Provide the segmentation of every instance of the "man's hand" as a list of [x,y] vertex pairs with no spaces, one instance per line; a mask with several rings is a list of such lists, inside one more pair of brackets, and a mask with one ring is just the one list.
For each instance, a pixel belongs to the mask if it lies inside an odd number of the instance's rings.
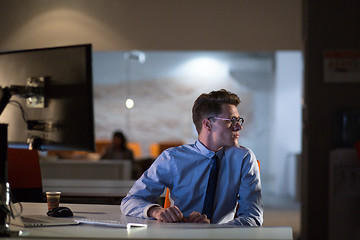
[[192,212],[187,218],[184,218],[184,222],[193,223],[210,223],[210,222],[209,218],[208,220],[206,214],[201,214],[198,212],[194,212],[196,211]]
[[167,223],[181,222],[192,223],[210,223],[210,221],[205,214],[201,214],[198,212],[192,212],[188,217],[184,217],[182,213],[176,206],[172,206],[168,208],[164,208],[157,206],[152,206],[148,211],[148,216],[152,217],[158,220],[159,221]]
[[152,217],[162,222],[168,223],[179,222],[184,220],[183,214],[182,213],[176,206],[172,206],[168,208],[164,208],[157,206],[152,206],[148,211],[148,216]]

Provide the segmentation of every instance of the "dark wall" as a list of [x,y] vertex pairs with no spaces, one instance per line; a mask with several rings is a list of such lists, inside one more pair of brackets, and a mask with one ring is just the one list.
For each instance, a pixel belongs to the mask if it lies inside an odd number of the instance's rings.
[[328,239],[329,195],[329,152],[336,147],[333,138],[339,126],[334,125],[334,112],[340,108],[360,107],[360,78],[358,83],[328,83],[324,82],[323,66],[324,62],[323,54],[325,50],[360,50],[360,5],[360,1],[343,1],[339,0],[331,1],[320,0],[320,1],[303,0],[303,21],[305,68],[303,123],[303,154],[304,158],[302,164],[303,187],[302,206],[302,239]]
[[292,50],[301,48],[300,30],[301,26],[301,0],[271,0],[270,4],[268,0],[247,1],[243,0],[182,0],[178,1],[160,0],[75,0],[58,0],[54,1],[42,0],[0,0],[0,50],[8,50],[79,44],[84,43],[92,43],[95,50],[130,50],[134,49],[149,50],[229,50],[252,51]]

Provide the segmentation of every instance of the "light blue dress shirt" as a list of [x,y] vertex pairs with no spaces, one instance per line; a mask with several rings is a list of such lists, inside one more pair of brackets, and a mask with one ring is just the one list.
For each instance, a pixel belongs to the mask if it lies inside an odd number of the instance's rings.
[[[184,145],[177,147],[167,149],[157,158],[151,166],[136,182],[121,203],[121,210],[123,214],[143,218],[147,218],[147,211],[164,191],[165,187],[169,188],[173,205],[177,206],[186,217],[194,211],[202,212],[210,172],[211,160],[215,153],[207,148],[198,140],[194,144]],[[263,209],[261,201],[261,187],[260,174],[256,158],[252,151],[244,147],[237,147],[225,147],[216,153],[219,159],[219,170],[218,179],[214,204],[214,209],[212,221],[215,223],[223,223],[250,226],[261,226],[263,222]],[[239,206],[236,213],[236,208],[237,204]]]

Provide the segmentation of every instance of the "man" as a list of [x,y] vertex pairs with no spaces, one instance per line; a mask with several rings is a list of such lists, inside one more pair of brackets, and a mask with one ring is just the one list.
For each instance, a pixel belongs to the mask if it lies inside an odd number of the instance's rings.
[[[123,214],[137,217],[152,218],[165,222],[224,223],[252,226],[261,226],[263,221],[263,211],[261,201],[261,187],[259,170],[255,156],[250,149],[238,146],[239,132],[244,121],[239,115],[237,108],[240,100],[238,96],[223,89],[200,95],[195,102],[192,111],[192,117],[198,133],[198,139],[194,144],[184,145],[168,149],[164,151],[134,185],[122,202],[121,207]],[[169,188],[173,205],[165,209],[154,203],[163,192],[165,187]]]

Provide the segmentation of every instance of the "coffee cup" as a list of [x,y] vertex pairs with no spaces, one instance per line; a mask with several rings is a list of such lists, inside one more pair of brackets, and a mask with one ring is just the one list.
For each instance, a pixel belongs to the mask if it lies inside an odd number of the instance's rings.
[[46,197],[47,201],[48,209],[49,210],[59,207],[61,192],[46,192]]

